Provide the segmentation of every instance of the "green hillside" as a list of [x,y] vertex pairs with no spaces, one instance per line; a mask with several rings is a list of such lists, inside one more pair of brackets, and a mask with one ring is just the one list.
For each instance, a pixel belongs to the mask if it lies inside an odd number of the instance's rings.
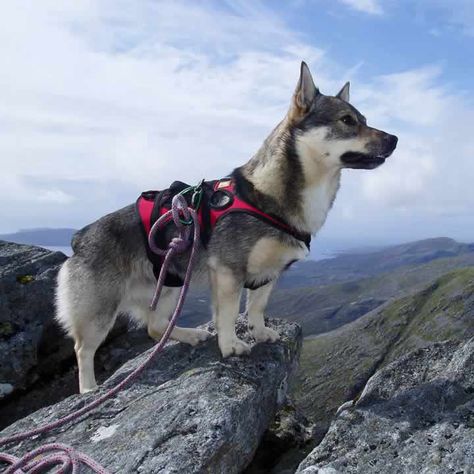
[[305,338],[297,380],[293,395],[303,413],[314,420],[324,431],[330,418],[341,404],[357,396],[360,392],[368,379],[376,370],[413,349],[423,347],[432,342],[456,338],[463,339],[474,335],[474,266],[451,272],[442,276],[426,288],[414,294],[388,303],[353,322],[331,332]]

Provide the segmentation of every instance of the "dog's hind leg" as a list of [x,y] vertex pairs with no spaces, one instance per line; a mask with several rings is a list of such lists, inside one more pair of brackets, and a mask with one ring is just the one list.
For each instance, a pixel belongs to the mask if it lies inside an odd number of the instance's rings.
[[[148,333],[154,340],[160,340],[168,325],[170,319],[176,307],[180,292],[180,288],[168,287],[164,287],[158,303],[156,311],[152,311],[147,308],[140,307],[139,311],[141,312],[140,318],[147,321],[148,329]],[[176,326],[172,330],[170,338],[194,346],[212,336],[208,331],[192,328],[184,328]]]
[[77,328],[73,334],[75,341],[74,347],[77,359],[79,374],[79,389],[82,394],[95,390],[98,386],[95,378],[94,361],[95,354],[100,345],[105,339],[115,319],[113,317],[110,326],[104,328],[94,324],[88,324],[80,329]]
[[77,359],[79,372],[79,385],[80,393],[86,393],[97,388],[94,369],[94,358],[96,350],[105,338],[115,322],[117,302],[110,294],[107,298],[107,292],[100,289],[93,279],[81,265],[75,263],[72,256],[62,267],[58,275],[58,283],[56,297],[57,310],[56,318],[67,332],[75,341],[74,347]]
[[264,313],[269,297],[275,282],[271,282],[255,290],[248,290],[247,295],[247,303],[246,310],[248,318],[248,323],[249,331],[257,342],[276,342],[279,338],[279,334],[274,330],[265,326]]

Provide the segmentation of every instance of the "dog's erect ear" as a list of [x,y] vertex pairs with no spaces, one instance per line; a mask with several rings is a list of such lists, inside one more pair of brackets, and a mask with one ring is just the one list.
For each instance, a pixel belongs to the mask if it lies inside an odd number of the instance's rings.
[[301,64],[300,77],[295,91],[290,109],[290,116],[294,118],[303,115],[308,112],[315,98],[319,93],[319,91],[314,84],[312,76],[307,64],[303,61]]
[[350,99],[350,82],[346,82],[345,84],[336,96],[338,98],[349,103]]
[[297,87],[295,93],[295,100],[300,108],[308,110],[312,103],[314,99],[319,92],[315,85],[310,71],[306,63],[304,61],[301,63],[300,76]]

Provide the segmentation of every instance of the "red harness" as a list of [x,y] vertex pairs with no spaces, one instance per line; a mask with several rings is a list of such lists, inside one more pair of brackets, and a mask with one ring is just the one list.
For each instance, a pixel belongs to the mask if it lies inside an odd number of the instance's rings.
[[[215,227],[220,220],[231,213],[245,213],[253,216],[305,243],[309,251],[311,238],[310,234],[301,232],[279,219],[262,211],[237,195],[234,181],[231,177],[215,181],[204,182],[205,192],[198,211],[198,215],[201,231],[201,239],[204,246],[206,246]],[[148,235],[152,226],[158,218],[169,210],[172,197],[187,187],[184,183],[174,183],[169,190],[161,191],[148,191],[141,194],[137,201],[136,207],[140,220],[146,244],[147,254],[153,265],[155,276],[158,276],[163,259],[150,251],[148,243]],[[165,282],[165,286],[182,286],[182,280],[177,276],[168,274]],[[162,247],[167,243],[159,241],[158,245]]]
[[[310,239],[306,234],[299,233],[293,228],[284,222],[266,213],[245,201],[238,196],[235,191],[235,185],[233,179],[225,179],[216,182],[214,186],[215,193],[211,199],[210,220],[212,230],[219,220],[226,215],[236,212],[245,213],[255,216],[268,222],[287,233],[289,233],[298,239],[303,240],[308,247]],[[221,193],[228,198],[228,205],[219,206],[213,207],[212,200],[216,200],[216,197]]]

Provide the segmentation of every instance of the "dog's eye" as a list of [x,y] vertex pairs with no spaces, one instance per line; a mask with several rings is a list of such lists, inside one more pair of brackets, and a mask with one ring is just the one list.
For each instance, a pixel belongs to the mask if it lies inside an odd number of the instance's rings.
[[357,123],[355,119],[350,115],[344,115],[340,120],[345,124],[349,126],[355,126]]

